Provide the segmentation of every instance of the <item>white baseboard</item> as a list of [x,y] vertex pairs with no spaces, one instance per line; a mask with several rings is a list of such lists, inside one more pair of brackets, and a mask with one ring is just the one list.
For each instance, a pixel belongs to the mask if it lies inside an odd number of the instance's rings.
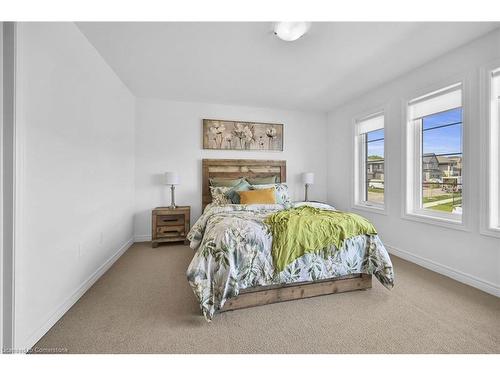
[[132,237],[127,242],[120,247],[117,251],[86,280],[53,312],[45,323],[31,335],[29,339],[27,339],[25,343],[15,343],[16,348],[27,351],[35,345],[62,316],[73,306],[94,283],[117,261],[124,252],[130,248],[134,242]]
[[460,282],[481,290],[495,296],[500,297],[500,286],[485,280],[479,278],[428,259],[394,247],[384,244],[389,253],[433,271],[444,275]]
[[134,238],[134,242],[146,242],[151,241],[151,235],[135,235]]

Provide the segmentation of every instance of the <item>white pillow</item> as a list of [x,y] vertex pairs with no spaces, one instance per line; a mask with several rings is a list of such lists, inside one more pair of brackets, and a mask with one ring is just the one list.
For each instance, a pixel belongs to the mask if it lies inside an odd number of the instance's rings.
[[212,198],[212,203],[215,205],[221,205],[230,204],[232,203],[228,197],[227,198],[226,193],[233,187],[217,187],[211,186],[210,189],[211,194]]

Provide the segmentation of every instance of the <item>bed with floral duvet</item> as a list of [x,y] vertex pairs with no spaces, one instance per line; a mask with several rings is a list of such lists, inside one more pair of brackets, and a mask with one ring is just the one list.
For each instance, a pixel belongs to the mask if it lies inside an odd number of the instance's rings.
[[221,310],[227,300],[238,295],[240,290],[253,287],[315,281],[359,273],[373,274],[386,288],[393,288],[394,276],[391,260],[378,235],[360,235],[345,239],[339,248],[333,245],[303,255],[296,259],[279,272],[274,268],[272,252],[273,236],[266,219],[277,212],[306,205],[323,210],[336,210],[331,206],[321,203],[301,202],[290,205],[274,204],[266,205],[262,204],[248,205],[233,204],[219,205],[209,204],[188,234],[191,248],[196,251],[187,271],[187,278],[199,302],[201,311],[209,322],[216,312]]

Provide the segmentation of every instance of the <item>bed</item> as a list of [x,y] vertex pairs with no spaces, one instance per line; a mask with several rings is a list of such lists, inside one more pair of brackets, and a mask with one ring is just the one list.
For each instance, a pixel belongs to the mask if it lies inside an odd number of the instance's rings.
[[319,202],[295,202],[286,206],[281,204],[255,204],[247,205],[237,204],[213,205],[209,184],[209,178],[248,178],[276,176],[277,182],[286,183],[286,161],[274,160],[202,159],[202,199],[203,213],[189,232],[188,239],[195,253],[187,271],[187,277],[205,318],[210,321],[216,313],[273,303],[349,291],[371,289],[373,275],[387,288],[393,288],[394,277],[391,259],[377,234],[361,235],[346,239],[340,247],[330,246],[305,254],[292,262],[279,272],[274,267],[272,253],[273,238],[268,226],[264,221],[271,215],[288,209],[307,206],[325,211],[335,211],[334,207]]

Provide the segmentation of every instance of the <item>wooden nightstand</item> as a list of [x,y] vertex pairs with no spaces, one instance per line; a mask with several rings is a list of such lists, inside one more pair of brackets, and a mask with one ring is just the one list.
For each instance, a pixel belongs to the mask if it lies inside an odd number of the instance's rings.
[[152,247],[157,247],[161,243],[183,241],[187,243],[186,237],[190,228],[190,206],[177,206],[176,208],[160,207],[155,208],[152,212]]

